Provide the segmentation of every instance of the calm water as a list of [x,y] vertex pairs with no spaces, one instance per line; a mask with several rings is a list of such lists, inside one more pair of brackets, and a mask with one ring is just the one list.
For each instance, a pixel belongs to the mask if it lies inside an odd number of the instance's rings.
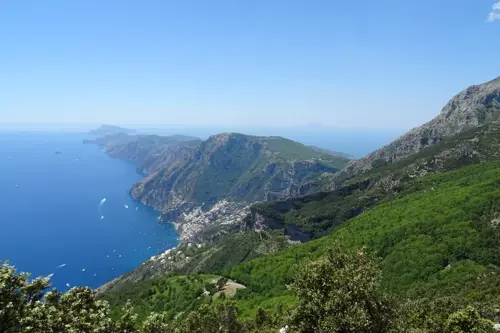
[[[141,264],[144,260],[157,253],[178,245],[177,234],[171,224],[157,224],[156,219],[159,214],[133,200],[128,194],[129,188],[142,177],[136,173],[134,164],[109,158],[97,146],[81,144],[85,136],[80,134],[14,133],[0,133],[0,182],[2,189],[0,193],[0,260],[8,260],[20,270],[32,272],[34,276],[53,274],[52,284],[62,291],[68,289],[67,285],[85,285],[96,287]],[[102,198],[108,198],[104,204],[100,205]],[[57,150],[63,154],[54,154]]]

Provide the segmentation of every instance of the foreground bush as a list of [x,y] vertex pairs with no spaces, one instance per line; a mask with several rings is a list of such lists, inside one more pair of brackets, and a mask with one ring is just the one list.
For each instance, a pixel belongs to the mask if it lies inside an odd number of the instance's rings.
[[14,268],[5,263],[0,267],[0,333],[195,333],[266,333],[270,332],[305,333],[360,333],[407,332],[440,333],[493,332],[493,322],[487,319],[473,306],[464,306],[450,298],[429,302],[423,300],[407,301],[399,305],[389,299],[380,289],[380,272],[377,261],[363,250],[347,251],[335,244],[324,258],[309,263],[300,268],[291,287],[300,301],[294,311],[269,314],[259,307],[254,319],[241,319],[236,302],[219,298],[210,305],[204,304],[197,309],[169,321],[167,315],[160,313],[152,313],[140,324],[131,303],[127,302],[118,319],[110,315],[109,303],[96,299],[94,291],[86,287],[76,287],[63,294],[55,290],[45,292],[50,286],[50,278],[39,278],[31,280],[28,274],[16,272]]

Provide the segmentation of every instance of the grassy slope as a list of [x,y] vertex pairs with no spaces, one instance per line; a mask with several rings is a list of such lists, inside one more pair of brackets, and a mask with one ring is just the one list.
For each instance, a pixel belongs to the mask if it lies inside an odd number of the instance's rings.
[[410,183],[397,199],[379,205],[350,220],[329,236],[290,248],[281,253],[260,258],[235,266],[226,273],[232,278],[250,288],[239,295],[241,307],[249,312],[253,305],[265,299],[267,307],[272,308],[275,300],[293,303],[293,297],[289,296],[285,285],[292,279],[296,267],[303,261],[320,257],[334,240],[341,240],[345,246],[354,247],[366,246],[384,259],[382,264],[384,288],[398,295],[414,295],[434,297],[453,294],[473,300],[497,299],[500,294],[500,281],[496,267],[500,262],[500,247],[499,232],[491,223],[500,211],[500,163],[486,163],[441,174],[428,176]]

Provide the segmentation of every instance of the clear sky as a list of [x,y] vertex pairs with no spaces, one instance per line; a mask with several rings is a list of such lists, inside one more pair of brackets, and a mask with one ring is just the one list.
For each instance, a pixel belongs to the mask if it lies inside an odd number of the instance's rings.
[[0,122],[81,122],[131,124],[252,125],[283,126],[313,123],[331,126],[367,128],[408,128],[419,125],[435,116],[450,97],[469,85],[483,82],[500,76],[500,5],[490,0],[359,0],[355,1],[333,0],[183,0],[133,1],[125,0],[43,0],[0,1]]

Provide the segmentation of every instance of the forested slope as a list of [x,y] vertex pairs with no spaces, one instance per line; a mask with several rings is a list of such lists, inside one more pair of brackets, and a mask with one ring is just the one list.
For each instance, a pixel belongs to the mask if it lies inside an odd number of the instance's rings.
[[238,265],[225,272],[228,276],[246,285],[248,289],[242,300],[244,304],[254,299],[280,297],[288,294],[287,287],[296,270],[305,261],[323,256],[331,244],[338,241],[348,248],[364,247],[382,258],[382,288],[399,297],[427,296],[432,298],[450,296],[473,301],[496,301],[500,295],[499,265],[500,261],[500,234],[498,228],[500,217],[500,162],[492,162],[471,166],[448,172],[424,177],[408,183],[395,199],[381,204],[348,221],[328,236],[303,244],[297,245],[278,254],[273,254]]

